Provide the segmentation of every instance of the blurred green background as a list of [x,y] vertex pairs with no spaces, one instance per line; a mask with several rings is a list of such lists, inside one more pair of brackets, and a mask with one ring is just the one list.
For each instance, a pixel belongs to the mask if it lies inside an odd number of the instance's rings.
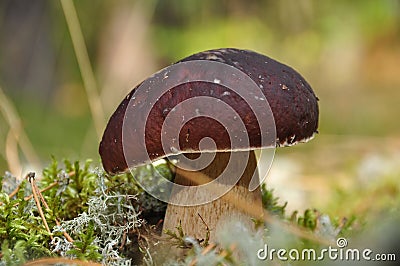
[[[59,159],[66,158],[83,160],[91,157],[100,165],[98,152],[99,134],[104,128],[108,118],[125,95],[139,82],[158,70],[184,57],[202,50],[223,47],[234,47],[258,51],[295,68],[307,79],[320,99],[320,133],[309,143],[278,150],[267,183],[276,190],[282,201],[289,201],[288,209],[301,209],[312,206],[325,209],[334,214],[347,215],[376,209],[391,208],[399,203],[400,145],[400,0],[335,0],[329,1],[307,0],[188,0],[74,1],[82,32],[95,78],[95,97],[88,97],[77,60],[61,2],[48,0],[2,0],[0,4],[0,83],[1,93],[0,136],[0,174],[9,169],[15,176],[23,176],[27,171],[40,169],[50,161],[52,155]],[[91,112],[90,101],[99,100],[101,109],[96,119]],[[13,108],[20,118],[13,116]],[[101,121],[96,128],[95,119]]]

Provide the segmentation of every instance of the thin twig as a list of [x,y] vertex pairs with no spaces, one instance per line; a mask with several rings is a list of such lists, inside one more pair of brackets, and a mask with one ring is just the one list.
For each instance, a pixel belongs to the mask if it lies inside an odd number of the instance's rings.
[[[58,185],[58,182],[56,181],[45,188],[40,190],[41,194],[42,193],[52,188],[57,185]],[[19,185],[7,196],[10,198],[14,197],[18,192],[20,189],[20,185]],[[25,197],[24,196],[24,201],[26,201],[30,200],[33,196],[33,194],[30,195]],[[13,206],[17,206],[20,204],[18,203],[17,203]],[[0,202],[0,205],[4,204],[2,203],[4,202]]]
[[36,181],[34,180],[35,181],[31,183],[33,187],[36,194],[40,199],[45,208],[45,209],[49,209],[48,205],[43,196],[40,190],[37,185]]
[[[203,255],[203,256],[215,249],[217,246],[217,244],[213,243],[212,243],[208,245],[202,250],[201,255]],[[198,263],[197,258],[195,258],[190,262],[189,266],[194,266]],[[219,257],[224,258],[228,255],[228,251],[227,253],[225,250],[219,254]],[[234,251],[232,250],[236,247],[233,245],[230,246],[232,247],[231,251]]]
[[[54,182],[45,188],[40,190],[39,189],[34,179],[34,173],[28,173],[25,178],[31,183],[32,189],[32,194],[24,198],[24,201],[27,201],[34,197],[36,205],[38,206],[39,213],[43,212],[42,211],[40,204],[37,197],[38,194],[42,202],[46,209],[50,209],[42,194],[44,192],[51,189],[60,183],[57,181]],[[11,198],[15,196],[18,192],[20,189],[20,185],[22,184],[20,184],[8,195],[10,199]],[[72,243],[75,241],[72,238],[68,233],[64,231],[63,234],[68,241]],[[57,226],[61,225],[57,217],[56,216],[55,221]],[[75,174],[75,172],[73,171],[67,174],[71,176]],[[17,203],[13,206],[17,206],[20,204],[18,203]],[[0,202],[0,207],[3,203],[4,202]],[[48,223],[44,220],[45,225]],[[42,220],[44,219],[44,218],[41,214]],[[48,229],[48,226],[46,226],[46,229]],[[33,177],[33,181],[31,180]]]
[[205,225],[206,229],[206,237],[204,241],[204,245],[207,246],[210,238],[210,230],[207,224],[204,220],[202,216],[198,213],[197,213],[204,225]]
[[[45,191],[49,190],[57,185],[58,185],[58,181],[57,181],[53,183],[48,186],[47,187],[40,190],[38,191],[41,193],[45,192]],[[23,199],[26,201],[30,200],[33,196],[33,194],[28,196],[27,196]]]
[[27,175],[27,178],[29,182],[30,182],[34,199],[38,209],[40,215],[44,224],[46,229],[48,232],[50,236],[50,239],[53,239],[52,235],[46,220],[42,209],[39,201],[35,187],[35,173],[32,172]]
[[[7,196],[10,198],[14,197],[17,194],[21,187],[21,183]],[[23,199],[25,200],[25,201],[30,199],[31,198],[32,198],[32,194],[31,196],[30,195],[28,199],[27,197]],[[3,203],[4,202],[0,202],[0,207]],[[24,177],[26,178],[25,179],[29,178],[28,177],[28,175]],[[20,203],[18,203],[13,206],[16,206]]]
[[[22,126],[21,120],[15,108],[12,103],[8,98],[0,86],[0,111],[5,119],[10,128],[10,133],[14,138],[17,143],[21,149],[22,153],[27,160],[30,165],[36,166],[40,165],[38,157],[29,139]],[[15,158],[7,158],[7,162],[10,170],[12,170],[15,175],[19,171],[21,171],[21,167],[19,161],[9,161],[11,160],[15,160]]]
[[[20,185],[22,184],[20,184],[7,196],[10,198],[14,197],[18,192],[20,189]],[[0,203],[1,205],[1,201]]]
[[[230,255],[229,254],[229,253],[226,249],[222,251],[219,255],[220,257],[225,258]],[[232,243],[229,248],[229,251],[232,252],[236,249],[236,244],[234,243]]]
[[[35,193],[32,195],[34,196],[36,192],[37,196],[38,194],[40,199],[41,199],[42,203],[46,209],[50,209],[41,192],[42,192],[37,186],[36,182],[32,182],[34,183]],[[66,232],[64,230],[63,234],[70,243],[74,242],[74,241],[70,235]],[[58,219],[56,217],[55,219],[56,225],[59,226],[61,225]],[[52,186],[53,186],[53,184],[58,184],[58,182],[55,182],[46,188],[47,189]],[[35,200],[36,202],[36,199]]]
[[[46,210],[49,209],[50,209],[42,194],[37,185],[35,181],[34,179],[32,183],[31,181],[33,195],[35,198],[36,205],[37,203],[37,196],[34,195],[39,195],[39,197]],[[74,242],[74,241],[70,235],[66,232],[64,230],[63,234],[70,243]],[[61,225],[57,218],[55,218],[56,225],[59,226]],[[58,182],[55,182],[46,188],[46,189],[53,186],[54,184],[58,184]],[[45,222],[45,226],[47,223],[48,222]],[[50,235],[51,239],[53,238]],[[48,228],[48,226],[45,227]]]
[[208,253],[214,249],[217,245],[214,243],[212,243],[210,244],[204,248],[202,252],[200,253],[203,255],[207,254]]
[[[68,241],[71,243],[75,242],[74,241],[70,235],[65,231],[63,231],[63,234],[64,236],[67,240]],[[57,226],[61,226],[61,225],[57,218],[55,220]]]
[[102,135],[102,130],[105,121],[103,107],[99,96],[93,71],[88,54],[77,13],[74,5],[73,1],[69,0],[61,0],[61,3],[65,17],[71,37],[75,53],[78,63],[86,92],[89,105],[94,122],[95,127],[98,138],[100,139]]

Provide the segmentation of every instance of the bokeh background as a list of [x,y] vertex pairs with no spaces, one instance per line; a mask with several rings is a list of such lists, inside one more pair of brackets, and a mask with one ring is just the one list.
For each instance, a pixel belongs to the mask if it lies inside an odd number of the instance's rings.
[[[91,157],[98,166],[100,161],[97,151],[100,136],[108,118],[125,95],[139,82],[158,70],[184,57],[202,50],[223,47],[234,47],[258,51],[295,68],[307,79],[320,99],[320,133],[309,143],[277,150],[275,160],[267,180],[268,186],[274,189],[282,202],[288,202],[288,210],[302,210],[312,207],[335,216],[352,216],[365,217],[398,208],[400,183],[400,0],[335,0],[329,1],[307,0],[186,0],[166,0],[74,1],[75,9],[71,8],[70,1],[32,0],[1,0],[0,8],[0,174],[8,170],[20,178],[30,170],[38,171],[54,157],[58,159],[85,160]],[[77,55],[90,60],[90,65],[77,61]],[[83,37],[86,48],[82,48],[79,37]],[[80,24],[74,23],[75,10]],[[79,41],[74,45],[72,35]]]

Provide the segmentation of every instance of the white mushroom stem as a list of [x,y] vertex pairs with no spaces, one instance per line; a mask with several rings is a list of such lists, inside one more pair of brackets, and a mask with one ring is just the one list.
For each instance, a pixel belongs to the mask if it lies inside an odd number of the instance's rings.
[[[169,204],[166,213],[163,228],[163,232],[167,229],[175,231],[177,226],[181,223],[183,231],[187,236],[191,236],[197,239],[205,239],[207,235],[207,227],[210,231],[210,241],[215,242],[215,235],[226,222],[235,220],[239,221],[249,228],[254,228],[254,223],[251,218],[262,219],[263,213],[262,201],[260,187],[253,191],[248,191],[249,183],[253,176],[258,179],[258,174],[256,158],[254,152],[250,151],[246,168],[237,184],[228,192],[223,196],[209,203],[197,206],[180,206]],[[185,170],[178,168],[176,170],[175,183],[183,185],[195,185],[204,184],[218,177],[224,170],[230,159],[230,152],[218,152],[212,163],[202,170],[195,172]],[[186,202],[186,198],[197,199],[207,198],[206,191],[195,188],[196,192],[191,195],[186,195],[183,193],[173,193],[175,202]],[[196,158],[199,154],[187,154],[184,156]],[[214,189],[221,189],[222,184],[217,184]],[[233,166],[239,168],[238,163]],[[237,173],[242,169],[237,169]],[[254,214],[259,214],[257,218]]]

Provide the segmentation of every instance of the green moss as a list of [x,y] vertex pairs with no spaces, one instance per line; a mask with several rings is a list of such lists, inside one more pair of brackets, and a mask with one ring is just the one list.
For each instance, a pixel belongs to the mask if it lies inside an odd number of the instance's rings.
[[[42,257],[64,257],[101,262],[105,265],[121,265],[128,263],[152,265],[156,264],[187,265],[195,261],[200,265],[236,265],[254,259],[258,248],[262,248],[263,242],[279,247],[290,247],[300,250],[312,247],[318,249],[325,247],[322,243],[295,233],[296,230],[305,230],[318,239],[333,241],[340,236],[351,238],[361,231],[355,225],[359,220],[355,215],[348,218],[331,217],[314,209],[308,209],[300,215],[297,211],[290,214],[286,213],[286,203],[282,205],[271,189],[262,186],[263,207],[284,226],[279,226],[260,222],[258,232],[251,232],[236,224],[228,225],[219,233],[221,244],[214,246],[208,242],[208,234],[203,237],[204,241],[199,241],[185,234],[179,224],[176,231],[167,233],[172,237],[161,244],[157,233],[161,232],[155,227],[163,218],[167,204],[153,198],[143,191],[134,178],[151,179],[156,175],[161,175],[171,180],[173,177],[168,164],[140,167],[129,173],[112,177],[98,169],[94,169],[90,160],[82,163],[65,160],[61,166],[53,157],[51,164],[43,170],[42,178],[36,181],[48,206],[41,205],[51,232],[47,233],[34,200],[25,198],[32,194],[30,183],[26,179],[19,183],[8,174],[0,178],[0,238],[1,250],[0,265],[20,265],[29,260]],[[184,249],[183,253],[175,253],[170,250],[171,244]],[[8,195],[18,186],[20,191],[14,196]],[[298,229],[293,231],[285,229],[286,224]],[[69,242],[68,237],[72,238],[74,242]]]

